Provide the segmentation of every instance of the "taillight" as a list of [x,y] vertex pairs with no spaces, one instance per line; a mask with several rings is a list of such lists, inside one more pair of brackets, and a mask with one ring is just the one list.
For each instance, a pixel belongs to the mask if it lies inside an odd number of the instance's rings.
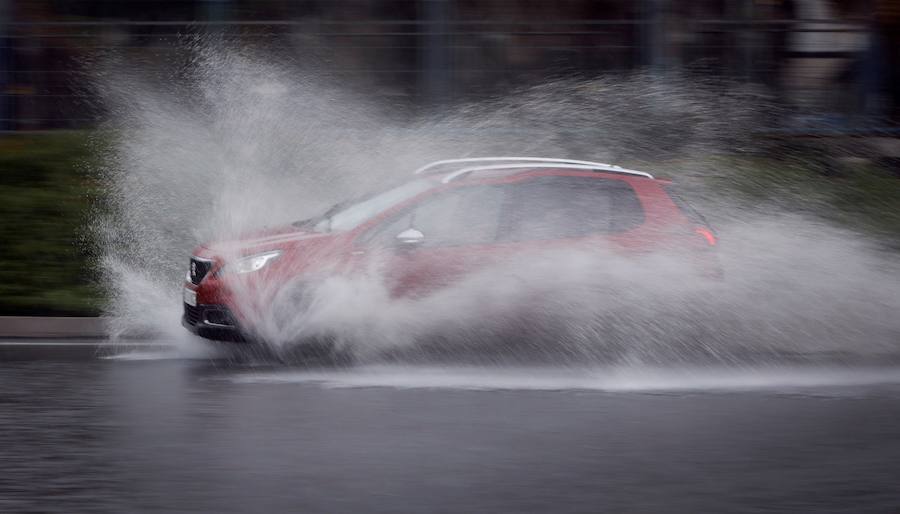
[[717,239],[715,235],[709,228],[703,227],[696,227],[695,232],[705,239],[709,246],[716,246],[717,242]]

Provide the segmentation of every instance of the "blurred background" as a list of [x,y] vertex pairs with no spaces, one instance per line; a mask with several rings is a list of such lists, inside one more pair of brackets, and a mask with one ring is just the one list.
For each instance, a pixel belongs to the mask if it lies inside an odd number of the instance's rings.
[[[102,188],[90,171],[97,153],[92,135],[105,115],[88,83],[92,59],[110,51],[144,67],[185,58],[191,36],[221,37],[233,44],[260,46],[298,57],[305,67],[318,67],[405,113],[424,113],[564,77],[590,77],[634,71],[649,72],[665,80],[668,73],[687,73],[757,85],[791,109],[763,131],[787,139],[817,138],[844,147],[865,144],[865,157],[895,175],[900,154],[900,0],[445,0],[0,0],[0,271],[0,314],[97,314],[102,296],[89,265],[92,255],[83,227],[93,208],[102,203]],[[895,198],[896,179],[871,186],[859,206],[874,196]],[[879,218],[897,214],[881,206],[870,215]]]
[[171,52],[184,52],[184,35],[214,31],[248,44],[263,44],[301,55],[314,55],[339,73],[374,84],[377,94],[421,107],[486,94],[559,75],[592,75],[651,67],[660,72],[683,67],[764,84],[804,111],[797,130],[889,131],[900,116],[900,86],[898,77],[900,2],[893,0],[569,0],[554,2],[519,0],[55,0],[1,0],[0,5],[0,75],[2,128],[9,131],[71,129],[89,127],[96,115],[78,78],[85,60],[103,50],[118,49],[137,61],[171,59]]
[[900,20],[900,0],[564,0],[555,3],[525,0],[0,0],[0,77],[2,129],[9,131],[89,128],[96,115],[78,77],[86,58],[105,50],[119,50],[138,62],[171,59],[174,52],[185,52],[185,35],[213,32],[247,44],[262,44],[305,56],[314,56],[332,71],[368,83],[376,94],[419,107],[485,95],[556,76],[593,75],[651,67],[660,73],[683,68],[764,84],[801,110],[794,129],[878,132],[895,130],[900,117],[900,44],[896,28]]

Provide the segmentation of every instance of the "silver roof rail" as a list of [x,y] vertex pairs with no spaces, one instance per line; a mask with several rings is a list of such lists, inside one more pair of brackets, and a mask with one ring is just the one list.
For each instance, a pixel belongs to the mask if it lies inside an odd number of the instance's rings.
[[459,164],[497,162],[497,163],[506,162],[511,163],[522,162],[545,163],[586,165],[607,168],[621,169],[621,167],[615,165],[589,161],[567,159],[532,157],[520,157],[512,156],[510,157],[487,157],[465,158],[452,159],[435,161],[425,165],[414,171],[415,175],[421,174],[431,169],[453,164]]
[[[587,165],[581,164],[568,164],[547,162],[547,164],[553,164],[552,168],[569,169],[575,169],[597,171],[624,174],[652,179],[655,179],[650,173],[622,168],[618,166],[594,164]],[[451,173],[442,179],[442,183],[446,184],[459,177],[477,171],[512,169],[531,169],[537,167],[535,164],[501,164],[499,165],[475,166],[463,168]]]

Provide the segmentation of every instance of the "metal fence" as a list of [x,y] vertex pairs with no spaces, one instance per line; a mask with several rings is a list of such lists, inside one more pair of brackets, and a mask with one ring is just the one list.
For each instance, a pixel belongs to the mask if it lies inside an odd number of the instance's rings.
[[395,8],[373,13],[374,2],[361,2],[369,9],[355,13],[352,2],[295,2],[316,6],[281,19],[231,18],[224,2],[192,2],[203,7],[192,20],[98,19],[74,16],[23,20],[8,14],[0,25],[0,130],[39,130],[88,127],[96,121],[90,89],[84,87],[90,59],[103,52],[116,52],[134,62],[165,62],[185,52],[185,40],[195,34],[213,34],[235,45],[255,45],[289,53],[367,86],[374,94],[405,102],[415,108],[473,98],[558,77],[587,77],[646,68],[657,73],[684,69],[764,84],[796,109],[798,130],[890,131],[898,119],[896,34],[881,27],[875,5],[842,18],[826,13],[816,18],[786,18],[781,10],[759,8],[763,2],[702,2],[708,6],[732,7],[694,11],[691,2],[655,0],[632,2],[563,2],[560,7],[535,7],[535,2],[422,0],[407,2],[385,2]]

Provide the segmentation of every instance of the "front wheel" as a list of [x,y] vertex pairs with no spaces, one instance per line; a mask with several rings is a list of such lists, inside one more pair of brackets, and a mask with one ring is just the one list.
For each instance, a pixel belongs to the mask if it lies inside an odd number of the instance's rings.
[[285,364],[311,366],[349,366],[354,364],[356,359],[352,350],[341,345],[335,336],[316,336],[282,346],[274,349],[273,353],[278,360]]

